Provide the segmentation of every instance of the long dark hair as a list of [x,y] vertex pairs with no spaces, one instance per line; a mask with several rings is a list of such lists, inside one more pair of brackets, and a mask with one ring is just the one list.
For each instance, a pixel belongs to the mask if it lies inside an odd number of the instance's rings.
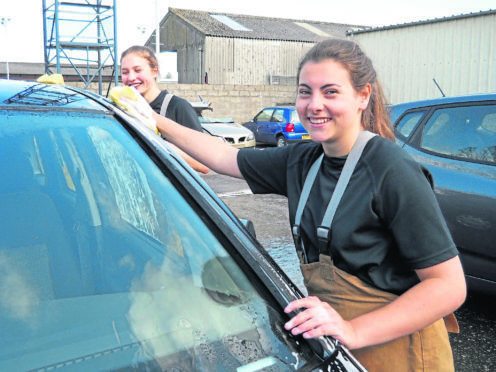
[[387,104],[382,88],[377,78],[377,74],[369,57],[366,56],[357,43],[349,40],[339,39],[329,39],[317,43],[306,53],[300,62],[297,73],[297,84],[299,84],[299,78],[303,65],[308,62],[319,62],[328,59],[341,63],[348,72],[354,89],[358,92],[368,83],[371,85],[371,95],[367,108],[362,112],[361,123],[364,129],[371,131],[391,140],[395,140],[386,106]]

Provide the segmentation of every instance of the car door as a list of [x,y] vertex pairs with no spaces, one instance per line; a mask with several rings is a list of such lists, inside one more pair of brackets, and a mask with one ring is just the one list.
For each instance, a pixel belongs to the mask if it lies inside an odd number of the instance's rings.
[[496,251],[493,246],[496,239],[496,103],[460,104],[412,111],[403,116],[396,126],[397,133],[408,143],[403,147],[418,161],[430,170],[434,178],[436,196],[454,240],[460,252],[466,275],[484,281],[496,282]]
[[270,129],[271,125],[271,121],[272,115],[274,111],[274,108],[264,108],[260,113],[256,115],[254,119],[256,131],[255,135],[257,142],[262,142],[266,143],[271,141]]
[[285,127],[287,122],[285,119],[285,113],[283,108],[275,108],[272,115],[270,122],[268,125],[267,132],[269,136],[268,142],[275,144],[277,140],[277,136],[282,133],[283,135],[285,132]]

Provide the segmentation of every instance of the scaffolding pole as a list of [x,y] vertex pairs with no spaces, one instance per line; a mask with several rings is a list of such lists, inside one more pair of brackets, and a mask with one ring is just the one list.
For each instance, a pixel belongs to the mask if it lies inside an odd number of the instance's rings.
[[118,0],[93,0],[77,1],[43,0],[44,55],[45,63],[45,73],[50,74],[55,72],[63,75],[65,80],[82,80],[85,89],[93,82],[98,81],[98,94],[102,94],[104,80],[108,82],[110,87],[112,83],[116,86],[118,82],[116,2]]

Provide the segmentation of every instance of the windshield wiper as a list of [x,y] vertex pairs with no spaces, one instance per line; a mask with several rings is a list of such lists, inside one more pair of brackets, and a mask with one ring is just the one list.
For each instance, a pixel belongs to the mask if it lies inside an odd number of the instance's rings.
[[334,351],[328,356],[324,358],[320,357],[316,353],[313,358],[303,366],[296,370],[296,372],[324,371],[335,372],[368,372],[339,341],[336,341]]

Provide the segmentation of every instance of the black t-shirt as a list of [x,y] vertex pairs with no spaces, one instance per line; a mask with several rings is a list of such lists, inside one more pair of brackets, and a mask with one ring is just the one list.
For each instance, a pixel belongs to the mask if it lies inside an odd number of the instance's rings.
[[[400,294],[420,282],[414,270],[429,267],[445,261],[457,255],[458,253],[445,222],[430,184],[428,171],[415,161],[398,146],[389,140],[376,136],[368,142],[357,165],[334,216],[328,250],[336,266],[378,288],[393,293]],[[244,149],[238,153],[238,167],[254,193],[273,193],[288,196],[290,224],[294,224],[296,210],[305,179],[312,164],[324,152],[320,144],[309,142],[278,148],[266,148],[262,150]],[[311,191],[301,219],[300,231],[309,262],[317,261],[319,252],[316,228],[320,224],[344,164],[346,157],[331,157],[325,156]]]
[[[174,95],[169,103],[165,116],[170,119],[182,125],[198,131],[202,132],[202,128],[198,118],[198,116],[194,109],[188,101],[178,96]],[[164,90],[149,104],[156,113],[160,114],[161,107],[167,93],[167,90]]]

